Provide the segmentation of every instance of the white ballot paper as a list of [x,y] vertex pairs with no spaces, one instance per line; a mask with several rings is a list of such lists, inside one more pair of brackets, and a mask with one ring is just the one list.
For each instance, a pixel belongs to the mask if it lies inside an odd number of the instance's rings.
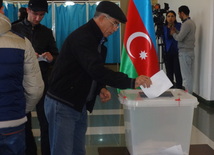
[[46,61],[47,63],[47,59],[45,58],[41,55],[38,56],[38,61]]
[[160,152],[158,155],[184,155],[185,154],[182,149],[181,145],[175,145],[175,146],[168,148]]
[[166,75],[163,70],[161,70],[155,74],[151,77],[152,84],[149,88],[145,88],[141,85],[140,87],[145,94],[148,98],[154,98],[159,96],[171,87],[173,86],[173,85]]

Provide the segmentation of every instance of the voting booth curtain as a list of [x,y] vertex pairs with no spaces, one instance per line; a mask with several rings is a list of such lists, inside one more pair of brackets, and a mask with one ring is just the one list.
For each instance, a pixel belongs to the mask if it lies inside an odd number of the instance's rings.
[[[75,3],[71,5],[66,5],[66,3],[64,2],[59,2],[55,1],[57,2],[49,2],[48,9],[48,11],[41,22],[41,24],[42,24],[53,30],[53,33],[55,37],[57,46],[60,52],[60,50],[64,41],[69,34],[73,31],[79,27],[84,24],[93,17],[96,9],[97,4],[93,2],[83,2]],[[108,42],[105,43],[108,49],[108,55],[107,53],[106,63],[119,63],[120,61],[120,56],[121,46],[120,35],[121,33],[120,28],[115,33],[108,37]],[[21,7],[27,7],[27,3],[23,1],[17,2],[18,1],[10,2],[5,2],[5,0],[3,4],[4,6],[4,10],[5,14],[11,21],[12,22],[17,20],[18,18],[18,9]],[[119,1],[117,4],[119,5]]]

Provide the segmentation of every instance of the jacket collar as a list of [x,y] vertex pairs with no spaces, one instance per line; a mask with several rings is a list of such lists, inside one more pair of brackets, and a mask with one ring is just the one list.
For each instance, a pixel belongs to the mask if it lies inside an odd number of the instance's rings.
[[9,19],[4,15],[0,13],[0,35],[5,33],[11,30],[11,24]]
[[34,27],[32,26],[31,22],[26,19],[24,19],[23,22],[26,26],[31,27],[32,27],[35,29],[39,28],[40,26],[41,28],[41,24],[35,25]]
[[189,19],[192,19],[189,17],[185,19],[181,22],[183,23]]
[[106,37],[103,37],[102,31],[100,29],[96,23],[93,18],[90,20],[89,20],[88,24],[90,24],[92,29],[93,29],[93,30],[98,42],[100,43],[102,40],[102,44],[103,43],[108,41]]

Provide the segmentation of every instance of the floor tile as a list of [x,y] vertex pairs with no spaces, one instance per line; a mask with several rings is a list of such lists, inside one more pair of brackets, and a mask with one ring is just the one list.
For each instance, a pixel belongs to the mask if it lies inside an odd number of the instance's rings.
[[124,125],[124,119],[123,115],[90,115],[88,118],[88,125],[89,127],[100,126],[116,126],[120,125],[118,126]]
[[123,134],[103,134],[99,135],[87,135],[86,138],[86,146],[98,146],[96,147],[103,146],[125,146],[125,135]]
[[124,134],[125,132],[125,127],[123,126],[114,126],[116,127],[111,126],[103,127],[105,126],[101,126],[99,127],[88,127],[86,134],[87,135],[94,135],[109,134]]

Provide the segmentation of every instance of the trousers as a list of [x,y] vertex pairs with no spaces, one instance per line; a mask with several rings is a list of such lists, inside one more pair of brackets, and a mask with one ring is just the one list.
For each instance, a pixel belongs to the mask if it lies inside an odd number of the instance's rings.
[[189,50],[185,49],[180,50],[179,48],[179,59],[181,70],[182,77],[183,81],[183,84],[186,90],[190,93],[194,92],[193,91],[193,76],[194,60],[194,50],[188,49]]
[[3,128],[0,128],[0,155],[25,155],[25,128],[24,124],[16,127]]
[[77,111],[71,107],[64,104],[46,95],[45,102],[45,112],[49,125],[49,131],[50,143],[51,155],[60,155],[58,154],[67,155],[84,155],[86,154],[85,147],[85,136],[87,128],[87,114],[86,107],[83,108],[82,112]]

